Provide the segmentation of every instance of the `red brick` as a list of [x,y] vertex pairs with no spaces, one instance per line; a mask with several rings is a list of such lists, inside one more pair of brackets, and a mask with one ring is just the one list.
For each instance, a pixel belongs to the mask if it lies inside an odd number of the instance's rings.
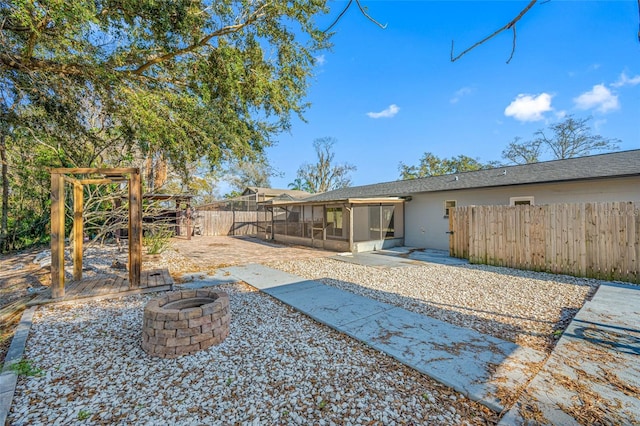
[[217,337],[212,337],[212,338],[202,341],[199,344],[201,349],[206,349],[214,345],[221,343],[221,339]]
[[202,289],[198,290],[196,292],[197,297],[208,297],[214,299],[218,298],[218,295],[214,292],[210,290]]
[[166,321],[163,328],[170,329],[184,329],[189,328],[189,320],[179,320],[177,321]]
[[160,312],[156,313],[156,320],[167,321],[175,321],[181,319],[179,318],[180,314],[180,311],[176,310],[161,310]]
[[176,349],[175,347],[157,346],[156,349],[155,353],[159,355],[163,355],[168,357],[176,354]]
[[213,328],[213,324],[211,323],[204,323],[200,328],[201,333],[206,333],[211,332]]
[[161,330],[156,330],[155,332],[155,336],[158,337],[169,338],[176,337],[176,330],[174,329],[163,329]]
[[196,297],[196,290],[182,290],[181,292],[180,290],[181,298],[181,299],[194,298]]
[[198,343],[194,344],[183,346],[176,347],[176,355],[184,355],[194,353],[200,350],[200,345],[201,344]]
[[173,293],[168,294],[170,295],[165,296],[166,300],[166,302],[160,304],[160,306],[163,306],[168,303],[171,302],[179,300],[183,299],[182,298],[182,296],[181,292],[177,292]]
[[176,337],[188,337],[196,335],[201,333],[201,327],[193,327],[195,328],[190,328],[180,329],[176,330],[175,338]]
[[212,321],[211,315],[206,315],[208,316],[203,316],[199,318],[190,319],[188,320],[189,328],[192,328],[200,326],[207,323],[211,323]]
[[202,308],[198,307],[194,307],[194,308],[185,309],[181,311],[180,312],[180,320],[188,319],[192,319],[200,317],[204,314]]
[[209,332],[211,333],[200,334],[192,336],[191,337],[191,344],[199,343],[199,342],[207,340],[212,338],[213,337],[213,332]]
[[182,337],[178,338],[178,337],[174,338],[170,338],[166,339],[166,346],[171,347],[181,346],[188,345],[192,342],[190,342],[190,337],[186,336],[188,337]]
[[150,336],[148,340],[149,344],[158,345],[166,345],[168,339],[164,337]]

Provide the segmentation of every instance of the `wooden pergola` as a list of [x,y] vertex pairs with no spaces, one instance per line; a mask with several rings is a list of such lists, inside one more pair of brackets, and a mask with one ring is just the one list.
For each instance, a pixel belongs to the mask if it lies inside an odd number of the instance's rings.
[[[136,288],[140,286],[140,282],[142,262],[142,195],[140,170],[136,168],[55,168],[50,170],[51,178],[51,295],[53,299],[65,297],[64,255],[65,225],[65,183],[73,184],[73,240],[74,244],[73,257],[73,278],[78,281],[82,279],[83,245],[83,209],[84,199],[83,186],[89,184],[108,184],[126,182],[128,186],[129,214],[128,228],[129,252],[129,288]],[[100,177],[80,178],[70,177],[70,175],[101,175]]]

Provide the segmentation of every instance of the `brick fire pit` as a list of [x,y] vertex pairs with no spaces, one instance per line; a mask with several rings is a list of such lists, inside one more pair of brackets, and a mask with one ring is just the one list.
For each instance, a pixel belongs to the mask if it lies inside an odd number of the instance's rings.
[[149,355],[167,358],[175,358],[182,355],[191,354],[222,342],[229,334],[230,313],[229,306],[229,296],[225,292],[213,290],[184,290],[151,300],[145,307],[143,317],[142,347]]

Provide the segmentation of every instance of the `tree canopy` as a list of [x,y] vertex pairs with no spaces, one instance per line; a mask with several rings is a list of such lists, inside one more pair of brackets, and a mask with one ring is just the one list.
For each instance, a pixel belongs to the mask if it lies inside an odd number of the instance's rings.
[[314,52],[327,46],[327,35],[315,27],[313,16],[326,11],[323,1],[262,2],[231,0],[210,2],[186,0],[162,1],[146,0],[62,1],[0,3],[1,41],[0,63],[3,110],[12,111],[31,135],[58,149],[57,154],[63,164],[85,166],[102,160],[117,145],[148,151],[162,151],[175,166],[180,167],[203,156],[215,163],[233,156],[248,157],[269,145],[273,134],[289,127],[291,113],[302,114],[306,105],[303,100],[314,60]]
[[[303,114],[307,106],[305,97],[317,52],[328,47],[329,35],[316,27],[315,16],[327,12],[325,1],[179,0],[84,0],[43,2],[0,1],[0,115],[3,193],[0,250],[6,248],[5,237],[17,242],[22,231],[16,230],[19,223],[43,222],[43,227],[29,226],[42,236],[48,210],[47,167],[101,167],[142,166],[148,189],[159,189],[167,176],[181,180],[183,188],[204,159],[209,169],[233,161],[258,159],[277,133],[289,129],[292,117]],[[148,165],[159,172],[157,177],[144,168]],[[8,181],[12,191],[3,191]]]
[[600,135],[594,135],[588,123],[592,117],[576,118],[572,115],[568,115],[561,121],[549,125],[547,130],[541,129],[535,132],[534,139],[522,142],[520,137],[515,138],[502,153],[503,158],[515,164],[522,164],[538,162],[543,154],[549,153],[553,159],[563,159],[579,157],[588,155],[595,151],[615,151],[618,147],[618,140],[604,137]]
[[470,171],[479,170],[492,165],[484,165],[475,159],[464,155],[460,155],[449,158],[441,158],[430,152],[425,152],[421,158],[418,165],[407,165],[401,162],[399,166],[400,175],[401,179],[405,180],[433,176]]
[[347,163],[335,163],[335,154],[332,149],[333,146],[336,142],[335,138],[327,137],[317,139],[312,143],[317,157],[317,162],[314,164],[305,163],[300,166],[297,172],[297,179],[289,186],[295,189],[299,189],[314,193],[324,192],[350,186],[351,184],[350,172],[355,171],[357,166]]

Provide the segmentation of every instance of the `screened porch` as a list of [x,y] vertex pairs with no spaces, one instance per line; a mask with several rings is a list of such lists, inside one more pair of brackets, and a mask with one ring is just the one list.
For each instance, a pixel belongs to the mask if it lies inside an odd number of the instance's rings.
[[265,203],[265,208],[271,212],[271,223],[265,224],[264,238],[287,243],[303,245],[330,250],[345,252],[363,252],[404,245],[404,200],[397,198],[383,198],[381,199],[352,199],[328,202],[303,202],[297,201]]

